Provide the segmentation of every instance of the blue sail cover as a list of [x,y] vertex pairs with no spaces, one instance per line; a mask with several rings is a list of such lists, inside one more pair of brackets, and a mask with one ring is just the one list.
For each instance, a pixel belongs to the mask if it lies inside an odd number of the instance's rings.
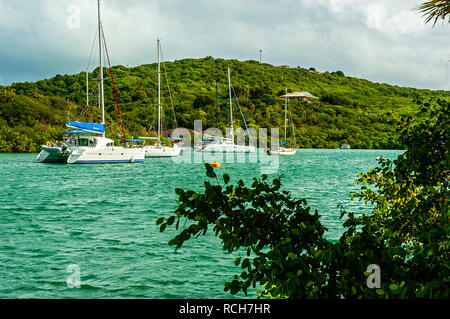
[[284,142],[279,143],[279,145],[285,145],[286,144],[286,140],[282,141]]
[[101,133],[105,132],[105,124],[95,123],[88,123],[71,121],[67,121],[66,126],[70,128],[83,130],[87,132],[96,133]]

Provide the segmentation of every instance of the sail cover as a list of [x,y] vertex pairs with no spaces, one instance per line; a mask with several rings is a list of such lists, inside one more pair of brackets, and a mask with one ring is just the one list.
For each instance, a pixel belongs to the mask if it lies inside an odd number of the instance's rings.
[[95,123],[88,123],[71,121],[67,121],[66,126],[70,128],[83,130],[87,132],[96,133],[101,133],[105,132],[105,124]]

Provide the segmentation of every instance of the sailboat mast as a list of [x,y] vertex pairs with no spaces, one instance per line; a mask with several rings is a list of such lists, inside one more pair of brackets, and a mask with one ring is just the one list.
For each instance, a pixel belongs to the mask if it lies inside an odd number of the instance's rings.
[[86,70],[86,106],[89,106],[89,72],[90,71]]
[[157,52],[158,58],[158,140],[160,140],[161,130],[161,101],[160,82],[160,39],[157,39],[157,46],[158,54]]
[[231,86],[230,69],[229,67],[228,69],[228,77],[229,91],[230,107],[231,129],[231,137],[234,144],[234,130],[233,113],[232,103]]
[[[104,101],[104,89],[103,76],[102,55],[102,40],[101,33],[102,35],[101,11],[100,0],[98,0],[98,18],[99,38],[99,63],[100,73],[99,77],[100,89],[101,100],[102,116],[102,124],[105,124],[105,120]],[[105,137],[105,131],[103,131],[103,137]]]
[[287,133],[287,123],[286,125],[287,121],[287,98],[288,100],[287,93],[287,87],[285,91],[286,92],[285,97],[285,118],[284,122],[285,126],[284,135],[284,141],[286,141]]

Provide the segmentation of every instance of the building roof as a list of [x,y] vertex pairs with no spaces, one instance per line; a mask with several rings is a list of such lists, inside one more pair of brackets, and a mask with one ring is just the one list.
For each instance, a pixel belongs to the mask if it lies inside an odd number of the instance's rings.
[[279,97],[284,98],[298,98],[305,97],[313,99],[319,99],[319,97],[314,96],[308,92],[291,92],[293,93],[288,93]]

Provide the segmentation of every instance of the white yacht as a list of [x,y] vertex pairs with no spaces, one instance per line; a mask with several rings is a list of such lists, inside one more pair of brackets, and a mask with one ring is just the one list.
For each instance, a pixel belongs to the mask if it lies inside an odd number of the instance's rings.
[[160,39],[157,39],[158,61],[158,123],[158,135],[156,138],[150,137],[139,137],[140,139],[149,140],[156,140],[154,145],[144,145],[145,153],[145,157],[149,158],[168,157],[178,157],[182,149],[175,144],[171,147],[164,145],[161,140],[161,112],[162,108],[161,103],[161,81],[160,76],[161,72],[160,61],[161,48],[160,43]]
[[[102,57],[104,52],[109,61],[108,50],[103,51],[103,44],[106,50],[106,42],[103,43],[104,39],[101,17],[101,13],[100,0],[98,0],[98,28],[99,50],[99,104],[102,110],[102,123],[89,123],[72,121],[68,121],[66,126],[76,130],[68,132],[75,135],[59,145],[46,145],[42,146],[42,150],[38,156],[37,161],[42,163],[55,162],[66,162],[70,164],[92,164],[115,163],[142,163],[145,158],[145,152],[142,148],[120,147],[116,147],[113,140],[106,138],[105,131],[104,83]],[[78,134],[95,134],[98,136],[81,136]],[[114,87],[114,81],[111,74],[112,83]],[[122,134],[125,136],[124,129]]]
[[195,151],[199,152],[214,153],[225,153],[229,152],[240,153],[251,153],[256,151],[255,147],[251,145],[239,145],[234,143],[232,139],[220,137],[212,136],[205,136],[205,139],[203,139],[201,144],[196,147]]
[[157,139],[157,140],[156,144],[152,145],[145,145],[144,147],[145,153],[145,157],[149,158],[151,157],[155,158],[160,157],[175,157],[179,156],[182,149],[181,147],[175,144],[171,147],[166,146],[162,143],[161,143],[160,139],[156,138],[140,137],[140,139],[147,140],[145,139],[150,140]]
[[[287,114],[288,104],[288,98],[287,87],[286,90],[286,94],[283,96],[285,100],[285,109],[284,130],[284,141],[278,144],[280,145],[275,149],[270,150],[269,154],[274,155],[291,156],[296,154],[298,148],[294,147],[286,147],[287,129],[287,123],[289,122]],[[292,126],[292,130],[294,131],[294,129]],[[294,139],[295,137],[295,132],[294,134]],[[279,146],[282,145],[284,146]]]
[[297,149],[295,148],[293,148],[279,147],[278,150],[271,150],[270,153],[272,155],[276,155],[289,156],[296,155]]
[[114,141],[108,138],[97,136],[76,136],[74,139],[77,146],[72,151],[67,159],[67,164],[95,164],[118,163],[143,163],[145,157],[144,153],[141,149],[126,147],[118,147],[114,146]]
[[52,142],[47,142],[46,145],[42,145],[41,150],[37,157],[37,162],[42,163],[66,163],[72,151],[81,146],[86,146],[93,147],[92,139],[89,143],[80,142],[81,135],[88,134],[95,134],[104,132],[104,125],[97,123],[88,123],[76,122],[68,121],[66,125],[69,127],[80,126],[84,129],[80,130],[72,130],[61,133],[66,134],[70,136],[69,138],[65,138],[62,142],[57,141],[56,143]]
[[230,138],[226,138],[215,136],[209,136],[205,135],[204,139],[197,145],[193,148],[196,152],[219,153],[225,153],[229,152],[240,153],[251,153],[256,152],[256,147],[252,145],[248,145],[238,144],[235,143],[235,137],[233,115],[232,92],[232,87],[230,73],[230,68],[228,68],[228,79],[229,93],[230,115],[230,126],[231,136]]

